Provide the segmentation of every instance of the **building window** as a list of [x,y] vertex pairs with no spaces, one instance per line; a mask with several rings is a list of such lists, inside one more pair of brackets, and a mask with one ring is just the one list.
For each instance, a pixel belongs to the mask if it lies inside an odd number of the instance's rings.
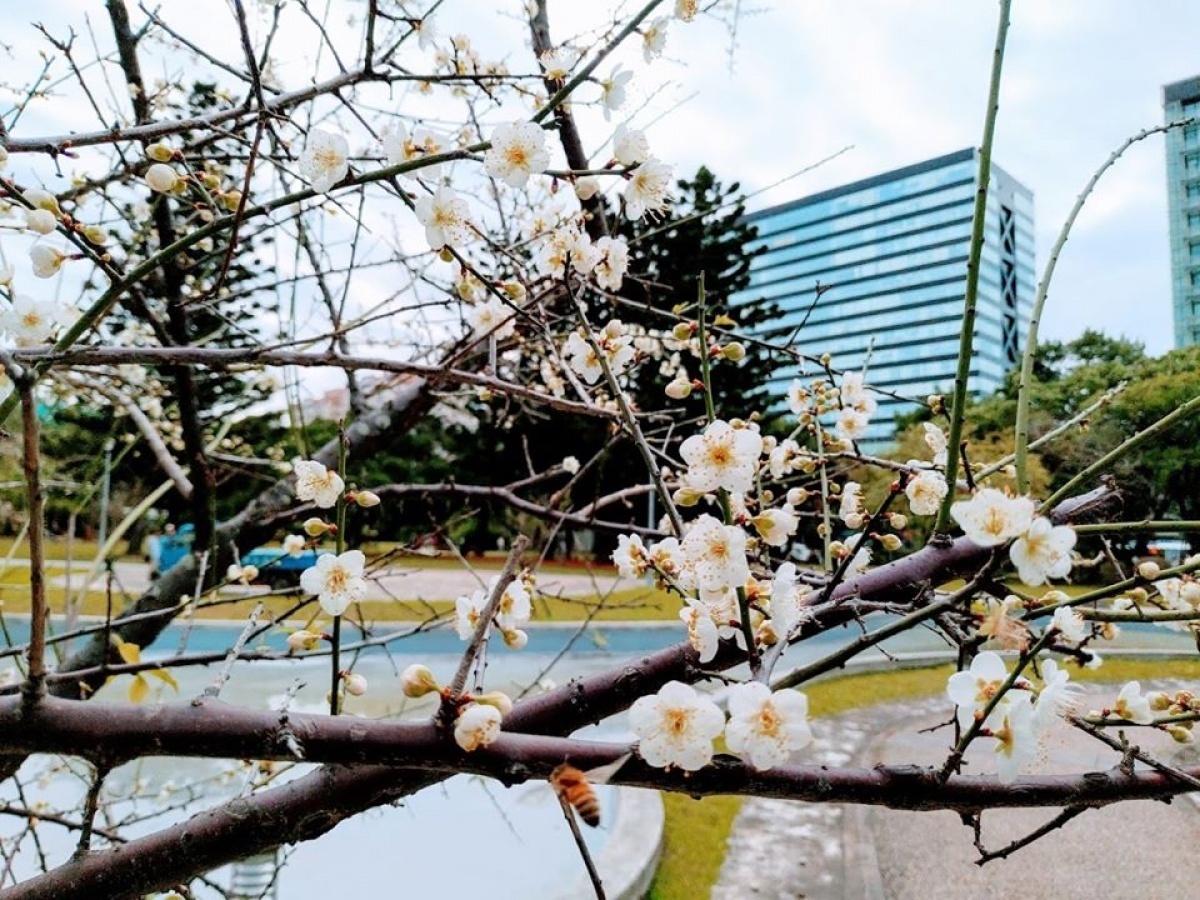
[[1200,287],[1200,270],[1193,270],[1190,274],[1189,278],[1190,280],[1190,284],[1195,287]]
[[1200,242],[1194,242],[1189,244],[1188,248],[1189,252],[1189,259],[1196,261],[1200,261]]
[[1186,199],[1190,202],[1200,201],[1200,184],[1188,184],[1186,187]]
[[1181,111],[1184,116],[1192,116],[1200,112],[1200,98],[1184,101],[1181,107]]
[[1184,158],[1184,167],[1185,171],[1191,173],[1200,172],[1200,154],[1187,154]]
[[1196,126],[1187,126],[1182,132],[1184,143],[1190,146],[1197,144],[1200,140],[1200,129]]
[[1186,221],[1188,229],[1194,231],[1200,229],[1200,212],[1188,212]]

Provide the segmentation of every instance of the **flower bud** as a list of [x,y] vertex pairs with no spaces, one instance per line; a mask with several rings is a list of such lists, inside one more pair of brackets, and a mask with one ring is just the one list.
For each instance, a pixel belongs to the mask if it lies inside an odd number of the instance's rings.
[[500,712],[502,716],[506,716],[513,710],[513,702],[507,694],[499,691],[493,691],[475,695],[474,699],[478,703],[494,707]]
[[902,541],[897,535],[891,534],[884,534],[879,539],[881,546],[888,551],[894,551],[898,549],[902,546]]
[[147,147],[145,153],[148,158],[159,163],[167,163],[174,157],[174,150],[166,140],[160,140],[157,142]]
[[99,226],[94,225],[83,228],[83,235],[91,244],[101,246],[108,242],[108,234],[106,230]]
[[846,526],[851,529],[854,530],[860,529],[864,523],[864,517],[859,513],[852,513],[843,517],[843,521]]
[[688,322],[679,322],[673,326],[672,334],[675,339],[681,341],[685,341],[690,339],[694,330],[693,324]]
[[305,533],[311,537],[319,537],[328,532],[335,530],[336,526],[327,523],[322,519],[318,517],[313,517],[306,520],[302,526]]
[[672,496],[675,503],[680,506],[687,507],[695,506],[704,497],[704,493],[688,487],[680,487],[674,492]]
[[682,400],[689,396],[692,391],[692,384],[686,377],[682,378],[677,377],[666,385],[665,392],[668,397],[675,400]]
[[220,202],[228,212],[235,212],[241,203],[243,194],[240,190],[233,189],[229,191],[220,193],[218,198]]
[[381,501],[380,497],[372,491],[358,491],[353,493],[353,499],[356,504],[363,508],[370,508],[379,505]]
[[443,246],[439,253],[439,258],[444,262],[450,263],[454,261],[454,255],[451,249],[447,246]]
[[728,360],[732,362],[737,362],[741,360],[745,357],[746,353],[744,345],[737,341],[728,343],[721,351],[723,356]]
[[600,183],[597,178],[590,176],[585,176],[577,180],[574,190],[577,198],[583,201],[589,200],[597,194],[600,190]]
[[306,630],[301,630],[289,634],[286,641],[290,651],[310,651],[316,648],[322,639],[322,635],[317,633]]
[[492,743],[500,736],[502,715],[495,707],[484,704],[472,704],[461,711],[455,725],[454,736],[456,743],[467,753]]
[[368,683],[366,678],[360,674],[345,671],[341,673],[345,692],[349,695],[354,696],[361,696],[365,695],[368,689]]
[[502,631],[503,641],[507,647],[514,650],[521,650],[528,644],[528,634],[524,631],[520,629],[506,629]]
[[806,502],[809,496],[809,492],[805,489],[799,488],[793,488],[788,490],[786,497],[787,504],[794,507],[799,506]]
[[1138,574],[1145,580],[1152,581],[1160,575],[1160,568],[1154,561],[1146,561],[1138,565],[1137,570]]
[[889,516],[891,527],[899,531],[905,529],[908,523],[907,518],[904,514],[896,513],[891,513]]
[[1127,597],[1135,604],[1144,603],[1148,598],[1148,593],[1144,588],[1136,587],[1127,592]]
[[1165,726],[1165,729],[1176,742],[1183,744],[1188,744],[1194,742],[1194,737],[1193,732],[1181,724],[1174,723]]
[[1167,693],[1160,691],[1146,693],[1146,698],[1152,710],[1161,712],[1167,710],[1172,704],[1172,699]]
[[39,208],[25,210],[25,221],[27,229],[41,235],[49,234],[55,230],[58,220],[54,213],[46,209]]
[[441,687],[430,669],[422,664],[412,664],[405,669],[401,677],[403,694],[407,697],[415,699],[427,694],[440,691]]
[[147,184],[153,191],[166,194],[172,192],[179,183],[179,176],[172,167],[163,163],[155,163],[149,167],[145,175],[145,180]]
[[60,215],[60,209],[57,201],[54,195],[47,191],[37,188],[29,188],[22,195],[26,202],[35,208],[46,210],[56,215]]

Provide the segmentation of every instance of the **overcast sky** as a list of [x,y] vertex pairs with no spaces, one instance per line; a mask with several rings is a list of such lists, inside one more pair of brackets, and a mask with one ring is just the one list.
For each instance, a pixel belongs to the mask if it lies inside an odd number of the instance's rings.
[[[799,166],[850,144],[855,149],[817,171],[770,191],[755,204],[779,202],[979,143],[998,4],[974,0],[777,0],[764,13],[744,18],[732,73],[717,57],[723,35],[711,24],[711,63],[691,63],[684,78],[699,96],[653,134],[665,157],[705,164],[753,189],[766,186]],[[1035,192],[1038,272],[1077,194],[1093,171],[1129,134],[1162,121],[1161,85],[1200,73],[1200,3],[1126,0],[1015,0],[1009,38],[994,160]],[[1157,135],[1136,146],[1105,178],[1081,217],[1056,272],[1042,335],[1067,340],[1090,326],[1141,340],[1155,354],[1171,348],[1172,335],[1163,138]]]
[[[686,175],[704,163],[726,181],[739,180],[747,191],[757,191],[846,146],[854,147],[831,163],[757,196],[751,208],[784,201],[976,144],[980,138],[998,4],[981,0],[759,0],[745,3],[731,62],[729,32],[714,20],[672,24],[665,58],[644,69],[636,44],[621,59],[640,65],[625,112],[648,131],[654,152]],[[1092,172],[1125,137],[1162,119],[1161,86],[1200,73],[1200,3],[1190,0],[1015,0],[994,159],[1035,193],[1038,270],[1075,196]],[[1141,340],[1156,354],[1172,344],[1163,142],[1157,135],[1134,148],[1104,179],[1060,261],[1042,335],[1067,340],[1089,326]],[[488,55],[505,50],[513,71],[529,71],[524,29],[516,19],[521,0],[448,0],[441,31],[467,30]],[[223,42],[217,23],[232,24],[225,0],[160,3],[164,15],[191,21],[189,33]],[[3,2],[0,21],[9,42],[19,33],[30,40],[15,42],[17,60],[37,59],[28,6]],[[554,37],[563,38],[610,3],[550,0]],[[61,25],[90,13],[99,31],[106,23],[96,4],[82,0],[47,0],[37,8],[39,19]],[[579,115],[593,146],[613,127],[582,106]],[[302,59],[280,69],[289,88],[313,72]],[[362,8],[355,0],[331,0],[346,9]]]

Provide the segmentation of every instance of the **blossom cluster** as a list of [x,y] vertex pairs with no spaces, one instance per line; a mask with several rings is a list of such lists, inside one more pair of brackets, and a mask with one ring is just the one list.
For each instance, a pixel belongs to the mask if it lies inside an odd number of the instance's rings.
[[702,768],[712,760],[713,741],[724,732],[726,745],[731,751],[741,754],[752,767],[762,770],[785,764],[793,753],[812,743],[813,735],[807,719],[808,709],[807,696],[791,689],[773,692],[764,683],[752,682],[731,685],[727,694],[729,720],[713,701],[700,694],[689,685],[673,681],[663,686],[656,694],[639,698],[629,709],[629,727],[639,737],[638,752],[647,764],[656,767],[677,767],[690,771]]

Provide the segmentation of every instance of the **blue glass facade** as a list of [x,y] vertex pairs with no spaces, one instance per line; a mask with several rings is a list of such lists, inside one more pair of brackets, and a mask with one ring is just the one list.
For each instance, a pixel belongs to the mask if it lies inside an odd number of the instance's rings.
[[[894,433],[894,417],[934,393],[947,393],[952,389],[957,357],[978,161],[976,150],[968,149],[751,214],[747,219],[759,229],[756,244],[766,249],[753,261],[751,286],[736,299],[768,297],[778,302],[785,312],[761,337],[811,357],[830,353],[837,370],[866,370],[868,384],[898,396],[878,395],[879,409],[861,446],[872,451],[887,446]],[[1027,326],[1035,287],[1032,192],[994,165],[988,199],[970,387],[978,396],[994,391],[1019,357],[1022,336]],[[782,399],[792,379],[814,373],[799,364],[779,367],[771,381],[772,394]]]
[[[1176,348],[1200,344],[1200,125],[1193,124],[1167,131],[1165,138],[1170,251],[1171,257],[1174,335]],[[1166,85],[1163,90],[1164,117],[1166,123],[1200,116],[1200,76]]]

